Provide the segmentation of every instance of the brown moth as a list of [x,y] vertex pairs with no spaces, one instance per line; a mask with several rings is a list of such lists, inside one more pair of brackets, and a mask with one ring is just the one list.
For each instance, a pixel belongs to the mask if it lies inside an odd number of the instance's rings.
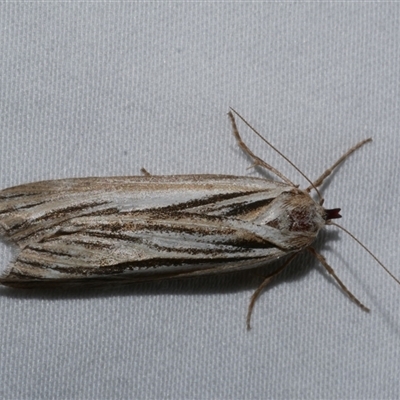
[[[250,303],[247,320],[248,328],[254,303],[264,287],[289,264],[298,253],[306,249],[317,258],[348,296],[364,310],[368,310],[344,285],[323,257],[311,247],[321,229],[328,225],[337,225],[331,221],[340,217],[339,209],[325,209],[318,188],[339,164],[371,139],[365,139],[350,149],[316,180],[307,188],[302,190],[277,170],[255,155],[241,139],[234,118],[234,112],[247,124],[233,109],[229,114],[238,145],[253,160],[254,165],[265,168],[276,175],[282,182],[262,178],[221,175],[192,175],[152,176],[145,171],[143,176],[73,178],[29,183],[0,191],[0,233],[19,248],[18,257],[0,277],[0,284],[22,288],[44,285],[125,282],[132,282],[198,276],[258,267],[288,255],[287,262],[267,277],[253,295]],[[309,193],[314,189],[320,198],[316,202]]]

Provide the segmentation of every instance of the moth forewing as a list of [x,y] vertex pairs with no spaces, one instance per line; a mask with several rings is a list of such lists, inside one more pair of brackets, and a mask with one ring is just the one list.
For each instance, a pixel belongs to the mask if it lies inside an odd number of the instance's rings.
[[[87,278],[121,277],[134,280],[157,279],[161,274],[172,277],[194,270],[197,274],[210,271],[210,265],[224,264],[224,270],[235,270],[238,262],[243,269],[244,261],[269,261],[294,251],[298,251],[310,244],[323,224],[322,208],[305,193],[296,188],[258,178],[242,178],[230,176],[188,175],[184,176],[167,176],[66,179],[29,184],[3,190],[0,194],[1,227],[3,234],[16,243],[21,250],[7,275],[0,280],[4,284],[30,284],[40,280],[56,283],[62,280],[81,280]],[[281,208],[287,208],[287,214],[282,215]]]
[[[366,141],[351,149],[313,183],[306,177],[311,186],[304,190],[300,189],[281,173],[255,155],[241,139],[232,112],[229,112],[233,131],[239,145],[255,164],[277,175],[283,182],[252,177],[241,177],[226,175],[193,175],[153,176],[146,172],[144,176],[75,178],[29,183],[0,191],[0,233],[19,247],[20,252],[15,260],[0,278],[0,283],[14,287],[99,282],[131,282],[197,276],[259,267],[284,256],[292,255],[288,262],[303,249],[310,248],[321,228],[340,216],[339,209],[326,210],[317,188],[336,166]],[[286,264],[266,278],[252,298],[248,313],[248,325],[254,303],[262,288],[283,269]],[[344,286],[322,256],[315,254],[352,300],[363,306]],[[315,189],[320,201],[315,201],[310,195],[311,189]]]

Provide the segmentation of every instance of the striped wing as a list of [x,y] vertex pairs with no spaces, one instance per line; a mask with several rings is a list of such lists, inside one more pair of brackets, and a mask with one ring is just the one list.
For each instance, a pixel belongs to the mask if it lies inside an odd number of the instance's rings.
[[0,192],[0,229],[2,234],[20,247],[21,251],[5,277],[0,281],[5,284],[24,279],[66,280],[92,278],[144,280],[205,273],[218,269],[226,271],[247,267],[252,267],[286,254],[285,241],[280,230],[259,221],[273,209],[275,199],[284,192],[293,190],[291,186],[256,178],[202,175],[186,175],[182,176],[161,176],[69,179],[39,182],[6,189]]

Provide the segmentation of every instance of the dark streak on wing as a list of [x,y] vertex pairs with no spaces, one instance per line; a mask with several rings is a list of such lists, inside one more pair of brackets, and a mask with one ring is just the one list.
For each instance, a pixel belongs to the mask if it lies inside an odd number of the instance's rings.
[[[54,267],[51,269],[64,273],[71,274],[72,279],[74,275],[85,275],[89,277],[92,275],[115,275],[134,270],[137,272],[141,269],[144,276],[146,272],[150,275],[154,275],[154,271],[149,273],[149,270],[155,270],[161,267],[178,267],[184,265],[189,265],[196,266],[200,264],[203,265],[206,261],[203,259],[189,259],[184,258],[182,259],[175,259],[171,260],[165,259],[159,259],[145,260],[133,262],[126,262],[103,267],[96,269],[87,268],[87,269],[84,273],[80,267]],[[230,262],[239,262],[249,260],[246,258],[239,258],[234,257],[230,258],[220,258],[222,259],[215,258],[207,262],[207,266],[209,263],[211,269],[213,265],[226,264]],[[39,263],[25,260],[20,263],[31,265],[36,268],[41,268],[46,269]]]
[[250,195],[254,193],[258,193],[260,191],[251,191],[247,192],[237,192],[220,194],[208,196],[201,199],[192,200],[186,202],[159,208],[166,212],[177,212],[189,209],[206,205],[211,204],[215,204],[222,201],[227,200],[234,199],[246,195]]
[[[86,210],[106,204],[105,202],[93,202],[82,205],[71,207],[67,207],[53,211],[52,213],[48,213],[32,221],[27,219],[17,224],[12,225],[7,231],[7,235],[13,240],[18,242],[22,241],[26,241],[31,237],[40,233],[40,232],[48,230],[54,226],[60,225],[73,218],[80,217],[87,215],[92,215],[93,211],[87,212]],[[106,210],[102,210],[101,215],[109,215],[115,213],[115,209],[110,209]],[[71,214],[74,212],[75,210],[75,214]],[[44,221],[44,223],[40,222]]]
[[[255,248],[264,248],[262,249],[277,247],[277,245],[271,242],[264,240],[255,241],[253,236],[252,238],[246,240],[245,238],[228,239],[223,241],[213,240],[212,243],[216,245],[233,246],[233,248],[229,251],[235,251],[234,248],[238,248],[237,252],[246,249]],[[200,239],[202,234],[211,236],[211,232],[201,232],[198,228],[191,229],[188,227],[183,228],[175,227],[177,228],[152,225],[147,227],[146,234],[153,231],[156,235],[162,233],[164,237],[170,233],[185,233],[189,235],[197,234]],[[119,241],[134,242],[143,242],[143,240],[139,238],[130,236],[132,235],[113,232],[106,232],[85,232],[86,235],[105,239],[115,239]],[[148,247],[156,248],[155,244]],[[174,245],[174,251],[179,251]],[[199,250],[199,253],[204,252],[204,250]],[[196,240],[201,243],[201,239]],[[157,249],[162,249],[159,245]],[[189,242],[191,241],[187,240],[185,241]],[[167,250],[167,247],[163,248]]]
[[[186,262],[182,263],[180,269],[176,270],[166,271],[162,273],[140,273],[138,274],[134,271],[122,274],[118,272],[114,274],[94,275],[89,275],[86,277],[78,277],[74,276],[61,278],[34,278],[13,269],[7,278],[0,279],[0,283],[4,285],[16,288],[55,288],[64,287],[66,288],[84,286],[86,287],[109,286],[110,284],[125,285],[133,283],[154,281],[156,280],[189,278],[213,274],[230,272],[239,270],[259,267],[264,265],[272,260],[261,257],[257,259],[240,259],[235,258],[233,261],[221,260],[204,264],[190,264]],[[158,266],[154,265],[155,271]],[[175,264],[170,265],[175,267]]]
[[225,214],[227,216],[239,216],[237,215],[247,214],[251,212],[256,212],[258,209],[263,208],[269,205],[273,200],[274,199],[263,199],[265,200],[261,200],[252,202],[243,203],[235,205],[232,209]]
[[[18,207],[19,210],[24,210],[32,208],[42,204],[46,203],[46,200],[42,200],[44,201],[40,201],[29,203],[29,204]],[[2,211],[0,211],[0,215],[3,214],[9,213],[13,211],[14,211],[11,207],[10,209],[6,209]]]
[[58,208],[53,211],[45,213],[44,215],[35,219],[35,223],[38,223],[43,220],[48,220],[54,218],[60,219],[61,218],[68,217],[69,220],[73,215],[75,218],[74,212],[78,211],[80,216],[85,214],[85,210],[98,207],[109,203],[101,200],[101,202],[97,201],[93,201],[91,202],[82,202],[78,205],[71,206],[60,208]]
[[[39,284],[53,281],[54,285],[65,283],[73,284],[78,283],[90,284],[92,280],[100,279],[104,279],[104,283],[112,283],[119,279],[120,281],[135,282],[157,280],[179,277],[185,277],[207,275],[217,273],[217,269],[221,272],[231,272],[242,268],[249,268],[270,263],[270,259],[260,257],[256,259],[237,258],[227,259],[217,259],[204,262],[204,260],[170,260],[169,262],[153,260],[152,261],[137,263],[121,263],[97,269],[85,269],[77,267],[61,268],[55,267],[52,271],[61,273],[60,277],[55,276],[54,278],[41,276],[31,276],[26,274],[24,270],[35,269],[36,273],[41,270],[46,271],[40,264],[33,262],[19,262],[19,267],[23,267],[22,273],[17,269],[12,269],[8,275],[0,278],[0,283],[7,286],[18,287],[29,287],[29,285],[23,285],[24,282],[31,282],[31,287],[41,286]],[[25,281],[20,284],[20,280]]]

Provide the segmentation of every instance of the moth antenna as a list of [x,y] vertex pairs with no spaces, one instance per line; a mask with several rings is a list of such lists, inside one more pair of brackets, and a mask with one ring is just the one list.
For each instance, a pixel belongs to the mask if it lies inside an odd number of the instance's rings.
[[319,177],[312,183],[312,185],[307,188],[306,191],[310,191],[313,188],[319,187],[324,181],[327,177],[329,177],[334,170],[348,157],[357,150],[365,144],[371,142],[372,142],[372,137],[361,141],[351,148],[345,153],[329,168]]
[[[301,174],[316,192],[321,202],[322,201],[323,201],[322,197],[319,191],[312,181],[287,157],[279,150],[274,146],[266,139],[248,122],[235,110],[231,107],[230,106],[230,110],[238,116],[249,128],[269,146],[284,159],[297,171]],[[291,184],[294,186],[296,185]],[[275,174],[275,169],[274,172]]]
[[349,231],[340,225],[331,221],[329,221],[329,225],[333,225],[339,228],[347,234],[355,241],[373,258],[386,272],[390,277],[400,285],[400,280],[393,275],[389,270],[364,244]]

